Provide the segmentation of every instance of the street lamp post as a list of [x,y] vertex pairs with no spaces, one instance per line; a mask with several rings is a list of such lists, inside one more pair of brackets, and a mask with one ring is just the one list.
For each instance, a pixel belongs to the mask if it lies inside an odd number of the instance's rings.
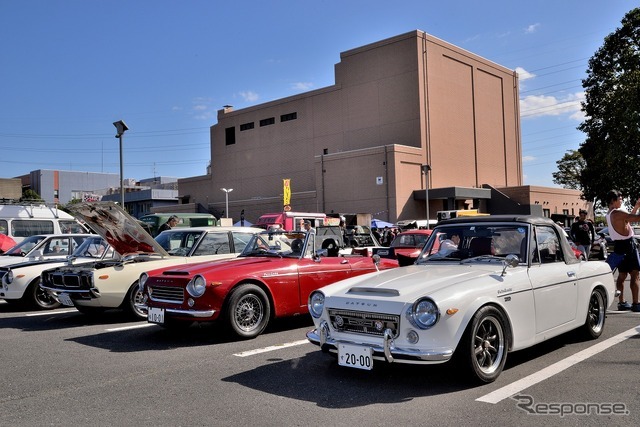
[[124,202],[124,196],[123,173],[123,151],[122,138],[125,131],[130,130],[127,126],[124,121],[120,120],[113,123],[117,130],[116,138],[119,138],[119,146],[120,168],[120,201],[122,209],[125,209]]
[[226,203],[225,204],[225,210],[226,218],[229,218],[229,194],[232,190],[233,192],[233,188],[228,188],[230,189],[225,188],[221,188],[221,190],[225,192]]
[[428,190],[429,186],[428,175],[429,171],[431,171],[431,167],[427,164],[421,166],[422,171],[425,176],[425,195],[426,209],[427,229],[430,229],[429,206],[429,199]]

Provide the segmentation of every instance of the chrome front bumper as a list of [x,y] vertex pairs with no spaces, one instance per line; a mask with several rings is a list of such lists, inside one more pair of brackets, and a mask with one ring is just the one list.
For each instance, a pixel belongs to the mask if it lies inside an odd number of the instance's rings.
[[[169,308],[164,308],[166,315],[180,317],[188,317],[196,319],[199,318],[208,318],[213,317],[217,310],[188,310]],[[136,307],[148,311],[148,306],[145,304],[136,304]]]
[[307,332],[306,337],[311,343],[319,346],[323,351],[337,353],[338,344],[340,343],[367,346],[372,349],[374,359],[389,362],[387,363],[428,364],[444,363],[451,359],[454,350],[440,351],[432,351],[413,349],[405,349],[396,347],[390,331],[385,331],[382,345],[364,343],[352,340],[336,340],[331,337],[329,327],[326,321],[322,321],[318,328]]

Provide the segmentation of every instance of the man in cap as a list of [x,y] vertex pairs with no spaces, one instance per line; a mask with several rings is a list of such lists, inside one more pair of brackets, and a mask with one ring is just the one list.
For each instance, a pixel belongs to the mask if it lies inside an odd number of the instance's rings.
[[587,218],[587,211],[583,209],[580,209],[578,219],[571,225],[571,237],[576,246],[583,254],[585,260],[588,260],[592,241],[595,240],[595,230],[593,224]]

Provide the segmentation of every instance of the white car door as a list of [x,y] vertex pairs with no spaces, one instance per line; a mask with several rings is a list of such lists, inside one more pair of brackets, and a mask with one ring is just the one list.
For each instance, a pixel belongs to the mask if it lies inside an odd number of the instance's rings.
[[577,300],[579,264],[566,264],[559,238],[554,228],[545,226],[537,226],[536,231],[536,236],[537,247],[529,273],[534,295],[536,319],[536,335],[565,324],[574,320],[577,312]]

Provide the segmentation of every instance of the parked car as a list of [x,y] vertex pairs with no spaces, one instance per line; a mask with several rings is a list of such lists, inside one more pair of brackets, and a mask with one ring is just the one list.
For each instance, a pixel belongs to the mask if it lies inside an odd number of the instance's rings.
[[[337,353],[339,366],[371,370],[378,361],[417,364],[436,364],[453,360],[478,382],[492,382],[501,374],[509,352],[527,348],[573,329],[581,329],[587,338],[598,338],[604,330],[606,310],[617,294],[610,268],[604,262],[580,262],[573,256],[563,230],[547,218],[503,215],[445,220],[436,227],[414,265],[348,279],[312,292],[308,303],[315,327],[307,333],[308,340],[328,352]],[[461,236],[459,246],[446,253],[447,244],[436,250],[435,245],[444,234]]]
[[86,233],[78,234],[70,234],[40,234],[27,237],[19,243],[8,250],[0,256],[0,266],[4,266],[14,264],[47,259],[65,259],[90,235]]
[[[613,240],[609,234],[608,227],[604,227],[595,233],[600,237],[600,241],[598,241],[598,246],[602,246],[602,241],[603,239],[608,252],[613,252],[614,248]],[[636,242],[640,243],[640,227],[636,226],[633,226],[634,236]],[[606,259],[606,255],[605,257],[599,259]],[[592,246],[592,252],[594,249],[592,244]]]
[[406,266],[414,263],[421,251],[428,238],[432,234],[432,229],[413,229],[413,230],[401,232],[394,238],[389,248],[379,248],[374,250],[374,253],[376,253],[382,257],[394,258],[398,260],[400,266]]
[[138,291],[138,278],[142,272],[155,268],[236,257],[248,242],[253,234],[262,230],[248,227],[215,227],[177,228],[165,231],[154,239],[131,217],[114,203],[84,203],[73,205],[70,209],[75,216],[82,219],[97,233],[104,238],[118,255],[112,259],[78,264],[70,264],[43,271],[40,285],[64,305],[76,307],[80,312],[88,314],[97,314],[109,308],[121,308],[135,318],[147,318],[147,313],[135,305],[141,301],[141,295]]
[[[57,243],[69,249],[77,245],[76,250],[70,255],[64,255],[64,258],[58,257],[47,257],[41,254],[41,249],[36,250],[37,255],[25,257],[11,256],[10,259],[19,261],[14,263],[0,266],[0,297],[11,303],[20,304],[30,308],[45,309],[53,309],[59,307],[60,302],[39,286],[42,272],[48,269],[57,267],[74,262],[90,261],[95,257],[101,259],[110,255],[108,251],[103,253],[92,249],[107,246],[100,236],[88,234],[80,235],[69,234],[67,245],[63,245],[58,236],[53,239],[46,239],[41,241],[50,243],[49,247],[53,250],[53,246]],[[30,239],[26,238],[22,243]]]
[[254,237],[237,259],[158,269],[142,274],[139,281],[144,303],[141,310],[148,310],[148,321],[165,326],[186,325],[194,321],[203,322],[222,320],[234,334],[242,338],[252,338],[262,333],[272,318],[288,316],[307,313],[307,296],[314,290],[339,280],[383,269],[390,269],[398,266],[395,260],[383,260],[377,265],[372,258],[358,255],[328,256],[328,251],[319,247],[315,234],[301,231],[287,232],[264,232]]

